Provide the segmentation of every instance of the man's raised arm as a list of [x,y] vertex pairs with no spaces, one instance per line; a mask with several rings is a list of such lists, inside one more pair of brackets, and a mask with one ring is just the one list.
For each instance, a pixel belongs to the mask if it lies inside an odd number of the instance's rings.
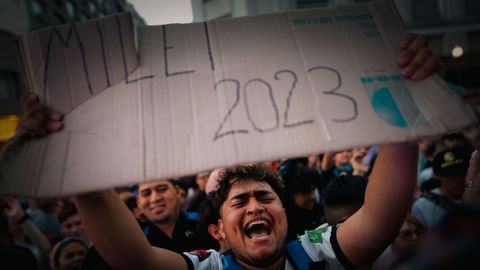
[[112,188],[111,190],[89,193],[74,196],[74,200],[88,236],[92,241],[103,258],[115,269],[187,269],[187,264],[181,255],[167,250],[151,246],[142,232],[137,222],[124,203]]
[[[87,234],[106,261],[115,269],[187,269],[187,264],[181,255],[170,251],[151,246],[143,234],[139,225],[124,203],[112,188],[111,190],[75,195],[74,200],[77,207]],[[39,102],[38,97],[34,94],[24,94],[21,101],[24,114],[19,126],[20,132],[26,132],[35,137],[41,137],[46,136],[50,133],[60,131],[62,127],[62,114],[51,110]]]
[[340,247],[351,263],[357,268],[370,267],[372,263],[396,236],[407,213],[411,203],[416,182],[418,147],[408,143],[399,144],[381,145],[366,191],[364,205],[353,215],[344,222],[337,230],[337,237]]
[[[411,205],[417,177],[418,147],[409,143],[382,145],[375,162],[373,170],[370,176],[365,196],[365,203],[357,212],[340,225],[337,231],[337,237],[340,248],[355,268],[371,267],[373,262],[395,237]],[[404,76],[409,79],[420,80],[444,68],[438,57],[434,56],[428,48],[426,39],[408,33],[400,46],[405,50],[398,56],[398,63]]]

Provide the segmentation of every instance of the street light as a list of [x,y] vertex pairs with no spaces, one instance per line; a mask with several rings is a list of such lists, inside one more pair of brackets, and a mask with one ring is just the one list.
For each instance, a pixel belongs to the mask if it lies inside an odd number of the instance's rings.
[[456,46],[455,44],[451,51],[451,55],[452,57],[457,59],[463,56],[464,52],[464,48],[460,45],[456,44]]

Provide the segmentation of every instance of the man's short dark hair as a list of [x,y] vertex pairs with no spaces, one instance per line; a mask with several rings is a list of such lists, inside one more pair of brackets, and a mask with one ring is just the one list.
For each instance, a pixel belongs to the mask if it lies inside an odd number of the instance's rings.
[[286,195],[290,196],[296,193],[300,193],[305,194],[312,192],[317,185],[322,182],[322,177],[320,173],[316,170],[305,166],[297,166],[295,169],[295,173],[288,179],[284,178],[286,187],[285,189]]
[[219,214],[218,207],[216,204],[214,199],[215,195],[215,191],[213,191],[208,194],[207,195],[206,199],[200,204],[199,211],[199,221],[200,225],[206,228],[211,224],[217,225],[218,221],[219,217],[220,218]]
[[364,204],[365,192],[368,181],[366,177],[354,175],[346,175],[344,176],[336,177],[329,182],[321,196],[322,198],[322,204],[325,206],[347,206],[354,205],[358,207]]
[[62,223],[70,217],[78,213],[77,209],[74,203],[69,203],[71,202],[64,204],[57,217],[60,224]]
[[253,180],[259,182],[264,182],[268,183],[281,199],[283,198],[284,183],[281,177],[276,173],[269,168],[263,165],[259,164],[254,164],[252,165],[245,165],[232,168],[224,170],[220,175],[218,183],[218,187],[216,191],[215,202],[218,207],[221,208],[227,197],[230,191],[232,186],[235,184]]

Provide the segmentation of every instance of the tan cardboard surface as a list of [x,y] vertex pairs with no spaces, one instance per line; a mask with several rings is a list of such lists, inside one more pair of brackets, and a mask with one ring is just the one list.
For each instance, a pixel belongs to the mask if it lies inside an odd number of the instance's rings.
[[21,40],[29,86],[48,103],[67,112],[64,131],[57,134],[12,148],[1,163],[0,193],[45,196],[62,195],[95,190],[162,178],[183,176],[218,167],[256,161],[265,161],[383,143],[408,141],[460,130],[474,123],[475,117],[458,96],[437,75],[418,83],[403,79],[396,63],[403,26],[390,1],[330,9],[316,9],[213,21],[202,23],[143,27],[139,34],[138,62],[128,15],[110,17],[59,29],[63,37],[78,30],[82,45],[74,38],[69,39],[73,47],[66,48],[58,41],[47,50],[52,29],[29,34]]

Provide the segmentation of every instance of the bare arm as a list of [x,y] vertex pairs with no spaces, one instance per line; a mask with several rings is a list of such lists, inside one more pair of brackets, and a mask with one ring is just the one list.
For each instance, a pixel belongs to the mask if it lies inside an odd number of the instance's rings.
[[332,154],[329,152],[325,152],[322,157],[321,165],[321,169],[325,172],[329,170],[333,165],[333,163]]
[[[388,245],[394,238],[400,227],[411,205],[417,177],[418,147],[407,143],[387,145],[381,146],[380,150],[370,177],[365,196],[365,202],[361,209],[354,214],[341,225],[337,232],[337,239],[343,252],[356,268],[369,267],[376,258]],[[427,39],[413,34],[407,34],[400,45],[403,51],[398,58],[398,64],[405,78],[416,80],[421,80],[436,72],[442,72],[443,64],[439,58],[431,53],[427,45]]]
[[395,237],[410,207],[413,197],[413,193],[416,181],[418,150],[416,146],[408,143],[381,146],[379,153],[369,180],[365,196],[365,202],[361,209],[349,218],[338,228],[337,237],[340,247],[349,260],[357,267],[368,267],[373,261],[388,245]]
[[[25,235],[29,238],[32,243],[39,251],[39,255],[38,262],[40,269],[49,269],[49,255],[51,246],[50,243],[46,237],[40,230],[32,221],[31,219],[27,219],[21,223],[21,226],[24,231]],[[12,197],[5,197],[1,199],[6,202],[9,208],[5,210],[5,214],[12,220],[15,222],[22,218],[25,213],[16,199]]]
[[465,191],[463,196],[463,200],[464,206],[468,207],[479,212],[480,212],[480,156],[477,150],[475,150],[472,155],[470,160],[469,167],[466,178],[466,185]]
[[[115,269],[187,269],[186,263],[182,256],[167,250],[150,246],[134,217],[113,189],[106,191],[75,195],[74,200],[79,212],[87,234],[106,261]],[[22,95],[22,107],[24,114],[19,128],[27,131],[30,135],[40,137],[45,136],[52,132],[56,132],[62,129],[62,114],[51,110],[40,103],[37,96],[33,94]]]
[[84,194],[74,196],[74,200],[79,212],[87,234],[105,260],[115,269],[187,269],[187,265],[182,256],[178,254],[165,249],[157,248],[150,245],[141,230],[137,222],[126,206],[120,199],[113,189],[105,191]]

